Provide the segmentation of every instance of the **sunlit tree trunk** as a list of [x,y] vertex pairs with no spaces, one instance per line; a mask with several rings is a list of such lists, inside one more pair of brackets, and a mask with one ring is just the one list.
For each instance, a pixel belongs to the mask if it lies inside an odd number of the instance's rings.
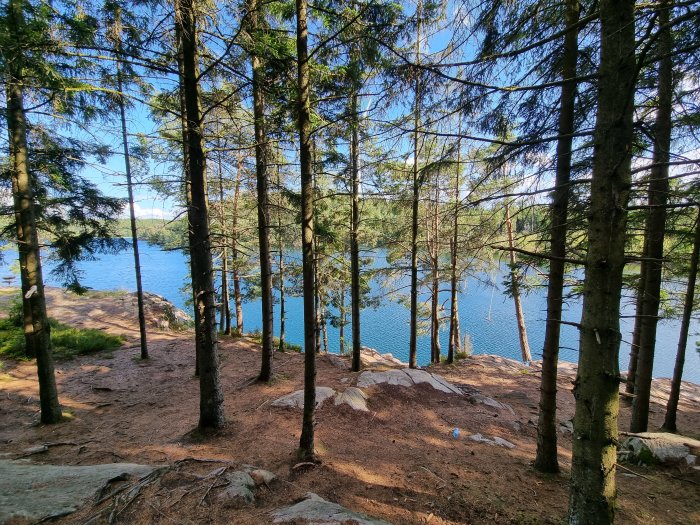
[[669,1],[663,1],[660,7],[659,16],[659,52],[660,56],[658,80],[658,105],[654,128],[654,140],[653,163],[649,185],[649,209],[645,231],[647,250],[645,254],[646,267],[640,331],[639,350],[635,380],[635,388],[630,429],[633,432],[646,432],[648,424],[650,395],[659,311],[662,279],[664,243],[666,224],[666,207],[669,189],[668,164],[670,158],[672,105],[673,101],[673,43],[669,22],[671,6]]
[[523,362],[528,363],[532,361],[527,334],[524,315],[522,307],[520,292],[519,279],[516,269],[516,260],[514,248],[514,243],[512,221],[510,213],[510,206],[506,204],[506,231],[508,239],[509,253],[511,272],[511,291],[514,301],[517,325],[522,358]]
[[[46,306],[39,243],[34,207],[34,192],[28,164],[27,126],[23,87],[24,83],[23,60],[20,52],[13,57],[7,57],[6,86],[7,107],[6,111],[13,196],[14,213],[15,217],[23,303],[24,335],[28,353],[36,358],[41,412],[40,419],[42,423],[51,424],[59,422],[62,416],[55,379],[50,332]],[[8,7],[12,37],[20,43],[24,37],[24,15],[20,0],[10,0]]]
[[298,75],[297,80],[297,101],[301,178],[302,258],[304,320],[304,348],[305,356],[304,379],[304,403],[302,429],[300,438],[299,457],[304,460],[315,459],[314,432],[316,367],[315,362],[316,318],[314,299],[314,260],[313,239],[314,235],[313,214],[313,179],[311,150],[309,66],[308,59],[307,0],[296,0],[296,11],[297,29],[296,34]]
[[[419,175],[419,138],[421,88],[420,75],[418,68],[414,72],[414,100],[413,159],[413,165],[412,169],[413,179],[412,208],[411,249],[410,309],[409,368],[417,368],[418,290],[418,221],[420,180]],[[420,65],[420,38],[422,7],[422,0],[419,0],[416,10],[416,32],[415,55],[416,64]]]
[[677,409],[679,400],[689,329],[694,308],[695,287],[697,278],[700,249],[700,212],[696,219],[695,232],[687,285],[682,319],[679,334],[677,352],[670,392],[666,410],[665,418],[662,429],[671,432],[677,432]]
[[[571,167],[572,137],[574,130],[575,101],[577,88],[575,79],[577,68],[578,46],[578,29],[570,29],[564,38],[562,66],[562,77],[566,82],[562,85],[559,116],[555,184],[552,203],[550,207],[550,255],[547,300],[547,318],[544,338],[537,436],[537,448],[535,467],[538,471],[553,473],[559,472],[557,453],[557,425],[556,412],[557,390],[557,369],[559,353],[565,267],[567,225]],[[567,0],[565,22],[567,27],[571,28],[578,22],[580,14],[579,0]]]
[[621,339],[619,321],[628,197],[631,178],[631,154],[633,138],[633,112],[636,77],[634,0],[600,0],[601,52],[598,79],[598,102],[594,138],[594,148],[588,231],[588,245],[583,295],[583,310],[580,328],[579,364],[574,390],[576,401],[568,523],[572,525],[607,525],[613,523],[615,510],[615,471],[618,436],[619,389],[619,347]]
[[238,334],[243,334],[244,328],[244,322],[242,306],[242,301],[240,277],[238,245],[238,216],[242,170],[242,158],[239,154],[237,161],[237,171],[235,185],[233,202],[232,231],[232,274],[236,320],[236,330]]
[[[255,51],[251,54],[254,124],[256,163],[257,207],[261,290],[262,324],[262,349],[261,370],[257,380],[268,382],[272,376],[273,342],[273,316],[272,275],[269,236],[268,178],[267,143],[264,109],[265,104],[263,90],[264,74],[262,58]],[[256,0],[248,0],[248,22],[253,38],[257,37],[260,26],[261,8]]]
[[195,243],[190,245],[192,284],[195,300],[195,309],[199,314],[196,336],[200,341],[198,361],[200,385],[200,428],[220,428],[224,425],[223,393],[220,385],[215,297],[210,237],[203,127],[199,86],[197,28],[197,19],[193,0],[175,0],[179,7],[176,17],[176,24],[179,28],[183,76],[181,80],[185,103],[187,128],[186,139],[188,146],[188,153],[191,194],[191,205],[188,209],[188,223],[191,239]]
[[358,94],[356,89],[352,92],[350,110],[352,116],[350,153],[351,159],[352,196],[351,219],[351,240],[350,244],[351,260],[351,306],[352,358],[352,371],[359,371],[361,366],[360,353],[361,346],[360,311],[361,292],[360,287],[360,272],[359,243],[358,239],[360,222],[359,213],[359,135]]

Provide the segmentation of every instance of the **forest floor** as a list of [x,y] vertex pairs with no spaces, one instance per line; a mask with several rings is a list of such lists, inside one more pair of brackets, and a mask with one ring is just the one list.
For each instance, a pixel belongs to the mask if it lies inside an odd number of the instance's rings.
[[[539,375],[537,365],[527,367],[502,358],[478,355],[451,365],[429,367],[465,391],[481,393],[511,407],[512,411],[470,402],[467,397],[443,393],[423,384],[412,387],[380,385],[369,388],[368,413],[328,401],[316,413],[316,446],[322,463],[314,468],[295,468],[302,413],[299,409],[270,407],[271,401],[303,387],[303,354],[275,354],[274,379],[269,385],[255,382],[260,360],[260,346],[247,338],[221,337],[221,373],[227,422],[225,429],[204,437],[195,432],[198,416],[198,380],[194,375],[194,349],[192,332],[149,331],[150,360],[139,360],[138,329],[133,301],[118,295],[98,294],[82,297],[50,289],[49,315],[62,322],[123,335],[128,339],[121,349],[56,363],[56,374],[61,402],[71,418],[54,426],[38,425],[38,390],[34,362],[6,362],[0,373],[0,449],[7,460],[27,456],[26,449],[48,443],[48,451],[28,456],[33,463],[76,465],[124,462],[171,467],[159,482],[143,487],[142,494],[111,518],[116,522],[134,524],[158,523],[169,524],[230,523],[249,525],[272,523],[271,511],[300,500],[308,492],[394,524],[559,524],[565,520],[571,463],[571,434],[566,428],[575,411],[571,388],[576,366],[562,363],[559,382],[560,455],[561,475],[542,475],[534,470]],[[699,471],[686,466],[659,468],[625,465],[618,470],[618,524],[700,524]],[[217,504],[217,470],[223,465],[235,470],[247,463],[274,472],[280,480],[259,490],[254,503],[229,506]],[[700,386],[685,383],[677,426],[689,437],[700,438]],[[340,391],[355,383],[357,375],[339,365],[340,359],[320,354],[317,360],[317,384]],[[658,429],[663,419],[668,380],[655,381],[650,429]],[[100,506],[89,505],[57,523],[85,523],[100,510]],[[503,438],[516,446],[509,448],[471,441],[469,434]],[[620,429],[628,428],[630,408],[621,402]]]

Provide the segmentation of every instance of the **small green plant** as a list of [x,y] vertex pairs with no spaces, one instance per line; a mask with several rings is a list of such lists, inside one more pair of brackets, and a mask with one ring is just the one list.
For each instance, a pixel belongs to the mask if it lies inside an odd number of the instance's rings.
[[[124,338],[93,329],[79,329],[60,323],[53,319],[49,319],[51,330],[51,337],[54,356],[61,358],[71,358],[78,355],[83,355],[116,348],[122,345]],[[26,343],[22,327],[21,308],[20,302],[19,319],[13,304],[11,308],[10,317],[0,320],[0,356],[13,359],[26,359]]]
[[[302,349],[300,345],[289,343],[285,340],[284,347],[284,351],[287,352],[301,353]],[[273,347],[275,350],[279,349],[280,341],[278,337],[273,337]]]

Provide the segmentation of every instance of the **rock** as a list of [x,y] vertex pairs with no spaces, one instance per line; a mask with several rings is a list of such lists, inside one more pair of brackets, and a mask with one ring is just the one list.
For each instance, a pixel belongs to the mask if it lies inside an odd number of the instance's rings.
[[366,347],[361,347],[361,362],[364,367],[381,368],[403,368],[407,366],[407,364],[394,357],[393,355],[389,353],[381,354],[376,350]]
[[254,500],[254,491],[256,487],[256,483],[251,475],[243,471],[235,471],[225,476],[229,484],[217,497],[217,501],[225,506],[237,505],[241,503],[252,503]]
[[366,371],[361,373],[357,382],[357,387],[364,388],[380,384],[398,385],[400,386],[411,387],[414,383],[410,376],[406,374],[403,370],[391,369],[393,370],[379,371]]
[[573,422],[572,420],[568,420],[566,421],[560,421],[559,426],[560,424],[560,431],[563,433],[570,433],[572,434],[574,429]]
[[[280,407],[303,408],[304,404],[304,390],[299,390],[282,397],[272,402],[270,406]],[[320,407],[326,399],[330,398],[336,394],[335,390],[329,387],[317,386],[316,389],[316,408]]]
[[515,415],[513,408],[507,404],[501,403],[495,400],[480,393],[469,395],[467,399],[474,404],[482,404],[496,409],[508,411],[510,414]]
[[348,387],[344,392],[336,394],[335,399],[335,405],[346,404],[355,410],[364,411],[369,411],[367,404],[367,396],[360,388],[354,387]]
[[22,451],[26,455],[31,455],[43,453],[47,452],[50,448],[45,444],[27,448]]
[[256,486],[260,486],[263,485],[268,486],[277,479],[277,476],[273,473],[269,471],[261,469],[256,469],[249,472],[250,477],[252,478]]
[[473,434],[466,438],[479,443],[488,444],[494,446],[499,446],[511,449],[515,448],[514,444],[502,438],[498,437],[488,438],[479,433]]
[[336,367],[344,370],[348,370],[351,368],[350,364],[347,359],[333,354],[327,354],[326,357],[329,362]]
[[658,463],[667,464],[685,463],[689,465],[695,465],[697,454],[700,450],[700,441],[691,438],[669,433],[646,433],[632,434],[623,442],[619,453],[622,460],[652,464]]
[[415,384],[423,383],[427,383],[435,389],[447,393],[462,395],[461,391],[446,380],[437,374],[432,374],[424,370],[414,369],[405,369],[404,372],[412,379]]
[[299,522],[316,525],[342,525],[351,523],[355,525],[392,525],[388,522],[351,511],[338,504],[327,501],[313,493],[307,493],[304,500],[292,506],[280,509],[272,513],[274,523],[299,523]]
[[108,481],[121,476],[130,476],[141,478],[153,472],[154,468],[150,466],[126,463],[108,464],[85,466],[38,465],[23,461],[0,460],[0,524],[6,523],[12,520],[29,520],[33,522],[44,521],[52,518],[66,515],[74,512],[97,494]]

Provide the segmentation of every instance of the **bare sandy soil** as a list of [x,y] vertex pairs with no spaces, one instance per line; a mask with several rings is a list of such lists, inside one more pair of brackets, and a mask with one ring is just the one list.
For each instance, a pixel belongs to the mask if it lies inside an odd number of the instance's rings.
[[[259,346],[248,339],[221,338],[220,351],[227,423],[225,430],[204,437],[195,432],[198,414],[198,381],[194,374],[193,333],[150,330],[150,360],[140,361],[134,301],[102,294],[82,298],[49,289],[49,315],[67,323],[126,335],[127,343],[119,350],[57,363],[57,377],[61,401],[71,419],[55,426],[38,425],[38,392],[34,362],[6,363],[0,374],[0,451],[10,459],[25,456],[28,448],[47,443],[48,452],[29,456],[33,462],[72,465],[130,462],[171,467],[156,483],[149,484],[127,507],[101,515],[97,522],[142,523],[232,523],[246,525],[271,523],[271,511],[299,500],[309,490],[349,508],[398,524],[556,524],[565,521],[570,467],[571,434],[561,425],[559,475],[541,475],[531,467],[535,451],[539,375],[537,365],[529,368],[495,356],[475,356],[451,366],[430,367],[466,392],[478,391],[511,407],[512,411],[472,403],[464,396],[446,394],[427,387],[376,386],[369,389],[369,412],[360,412],[328,402],[317,411],[317,448],[322,464],[312,469],[294,468],[301,424],[301,410],[270,407],[270,401],[303,387],[303,355],[277,354],[274,361],[275,379],[270,385],[255,382],[260,360]],[[625,464],[618,472],[618,524],[700,524],[699,472],[686,466],[657,469]],[[216,503],[223,484],[202,476],[224,466],[236,469],[245,463],[273,471],[280,480],[258,492],[255,503],[227,506]],[[679,428],[688,436],[700,438],[700,387],[687,383],[680,405]],[[357,375],[339,366],[336,359],[319,355],[317,384],[341,391],[356,381]],[[575,366],[562,365],[559,384],[559,418],[563,423],[573,417],[574,403],[571,389]],[[659,427],[663,419],[668,381],[655,381],[651,429]],[[58,523],[85,523],[115,501],[107,500],[60,519]],[[516,446],[510,449],[472,441],[466,437],[476,433],[503,438]],[[622,403],[621,428],[629,426],[629,408]]]

